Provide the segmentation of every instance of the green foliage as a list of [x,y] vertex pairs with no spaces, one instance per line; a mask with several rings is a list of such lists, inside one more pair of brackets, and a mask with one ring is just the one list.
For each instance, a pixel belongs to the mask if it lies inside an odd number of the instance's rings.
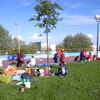
[[57,3],[52,4],[50,1],[46,0],[37,0],[39,4],[34,7],[34,9],[36,12],[36,13],[33,18],[30,19],[30,21],[34,21],[35,20],[40,22],[35,25],[36,26],[40,26],[38,27],[43,28],[44,26],[45,30],[45,34],[46,33],[50,32],[53,28],[56,28],[56,26],[55,26],[59,20],[63,19],[62,18],[58,18],[58,17],[60,13],[57,12],[56,9],[63,10]]
[[57,48],[64,49],[65,48],[63,44],[64,43],[60,43],[56,46],[56,50]]
[[[31,80],[31,88],[25,88],[24,92],[22,94],[19,90],[19,89],[22,85],[17,86],[16,83],[18,83],[13,81],[9,84],[8,84],[0,82],[0,99],[3,100],[99,100],[100,98],[100,65],[100,61],[91,61],[89,62],[83,62],[85,63],[78,62],[68,63],[66,64],[68,73],[66,77],[58,77],[60,76],[52,77],[33,77]],[[58,66],[55,66],[50,70],[54,69],[57,73]],[[25,69],[25,67],[21,67],[17,69]],[[38,81],[33,81],[36,79],[38,79]]]
[[0,50],[5,50],[10,49],[11,43],[11,37],[9,36],[9,32],[2,27],[2,25],[0,25]]
[[92,43],[90,38],[85,35],[81,33],[79,33],[74,36],[70,35],[64,38],[63,44],[65,48],[70,49],[74,49],[72,48],[76,49],[87,48],[91,48],[91,47],[93,43]]
[[[17,37],[13,38],[11,37],[13,36],[10,36],[8,31],[5,30],[2,26],[1,24],[0,27],[0,52],[1,56],[3,53],[5,56],[6,53],[10,55],[16,55],[18,52],[19,39]],[[25,54],[36,53],[37,51],[37,47],[35,43],[33,42],[29,43],[31,44],[26,45],[25,41],[20,40],[20,51]]]
[[70,34],[69,36],[65,37],[63,43],[64,47],[69,49],[73,48],[73,42],[74,44],[73,39],[73,38]]

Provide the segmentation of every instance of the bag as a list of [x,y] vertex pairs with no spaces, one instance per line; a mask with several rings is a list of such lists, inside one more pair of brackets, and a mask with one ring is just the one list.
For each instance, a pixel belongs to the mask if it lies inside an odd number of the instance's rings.
[[25,73],[21,75],[22,80],[23,79],[27,79],[25,80],[30,79],[33,78],[29,75],[31,74]]
[[10,74],[4,75],[6,74],[0,74],[0,81],[2,82],[11,83],[12,75]]

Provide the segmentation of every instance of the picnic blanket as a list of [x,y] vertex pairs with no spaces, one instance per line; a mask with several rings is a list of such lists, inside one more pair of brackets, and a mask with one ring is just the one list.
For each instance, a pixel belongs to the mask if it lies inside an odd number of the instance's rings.
[[13,75],[20,74],[22,74],[26,72],[25,70],[16,70],[18,71],[14,71],[14,73],[10,73]]
[[[48,63],[44,63],[42,64],[37,64],[34,66],[48,66]],[[49,63],[49,65],[59,65],[59,63]]]

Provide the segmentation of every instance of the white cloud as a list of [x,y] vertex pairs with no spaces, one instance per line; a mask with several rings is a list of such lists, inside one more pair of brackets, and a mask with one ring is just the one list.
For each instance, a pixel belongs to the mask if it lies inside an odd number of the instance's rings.
[[87,35],[89,38],[93,38],[95,37],[91,34],[87,34]]
[[29,2],[24,2],[23,4],[24,6],[28,6],[32,4]]
[[73,4],[72,3],[71,8],[77,8],[83,6],[83,4],[79,2],[77,2]]
[[93,16],[92,17],[90,16],[76,15],[70,15],[64,14],[60,16],[64,18],[61,22],[61,23],[69,25],[81,25],[92,24],[96,23],[96,22]]
[[13,40],[15,38],[21,39],[19,40],[23,40],[21,36],[12,36]]
[[32,37],[30,38],[35,39],[42,39],[43,37],[38,35],[37,33],[34,33]]
[[33,0],[17,0],[18,2],[25,6],[30,6],[32,4]]

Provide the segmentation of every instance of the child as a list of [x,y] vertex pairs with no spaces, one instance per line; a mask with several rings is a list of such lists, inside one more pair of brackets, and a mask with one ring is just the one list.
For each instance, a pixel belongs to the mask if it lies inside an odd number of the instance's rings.
[[57,62],[57,54],[54,54],[54,55],[53,59],[56,64]]
[[57,60],[58,64],[60,61],[61,52],[60,48],[58,48],[57,53],[57,58],[58,62]]
[[90,52],[87,58],[88,61],[92,60],[92,57],[91,52]]
[[58,69],[58,75],[63,77],[66,76],[67,72],[66,70],[66,66],[62,63],[58,64],[60,65]]
[[64,49],[61,49],[61,53],[60,62],[64,64],[62,65],[65,65],[65,56]]

